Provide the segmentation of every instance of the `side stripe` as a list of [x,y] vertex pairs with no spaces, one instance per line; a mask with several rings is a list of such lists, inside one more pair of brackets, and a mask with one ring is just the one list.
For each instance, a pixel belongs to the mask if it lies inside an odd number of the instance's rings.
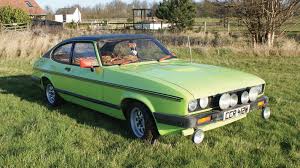
[[90,79],[85,78],[72,75],[70,75],[62,73],[46,70],[41,69],[37,68],[33,68],[36,70],[52,74],[63,76],[80,80],[90,82],[99,84],[113,87],[118,88],[125,89],[141,93],[157,96],[169,99],[180,102],[183,98],[171,95],[166,94],[153,91],[146,90],[132,87],[128,86],[121,85],[112,83]]
[[81,99],[92,102],[98,104],[109,107],[115,109],[120,110],[121,108],[120,106],[113,104],[103,101],[98,100],[91,98],[87,97],[77,94],[64,90],[58,89],[54,89],[59,93],[60,93],[75,97]]

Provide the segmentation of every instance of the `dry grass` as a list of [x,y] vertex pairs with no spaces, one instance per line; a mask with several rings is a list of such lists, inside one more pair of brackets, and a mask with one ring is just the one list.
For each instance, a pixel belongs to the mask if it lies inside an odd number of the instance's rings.
[[[209,56],[229,54],[231,53],[235,55],[260,56],[265,56],[269,57],[278,56],[300,56],[300,44],[293,39],[281,38],[276,41],[275,47],[271,48],[264,46],[260,46],[254,49],[250,47],[245,38],[241,36],[231,36],[226,33],[219,33],[215,34],[207,33],[196,33],[188,32],[175,35],[174,34],[166,33],[152,34],[171,48],[174,46],[181,48],[186,48],[188,45],[187,36],[191,36],[191,42],[194,52]],[[107,32],[89,32],[67,31],[55,33],[46,33],[42,31],[36,31],[32,32],[12,32],[0,33],[0,58],[11,59],[19,58],[30,59],[34,59],[40,56],[60,41],[71,37],[90,34],[98,34],[109,33]]]

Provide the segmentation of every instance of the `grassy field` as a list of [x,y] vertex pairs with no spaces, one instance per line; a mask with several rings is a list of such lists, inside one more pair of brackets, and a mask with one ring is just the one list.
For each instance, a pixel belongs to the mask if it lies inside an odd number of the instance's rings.
[[[228,30],[227,24],[224,25],[224,19],[222,18],[207,18],[203,17],[205,18],[195,18],[195,25],[192,27],[195,29],[199,29],[199,31],[204,31],[204,22],[206,22],[207,26],[207,32],[227,32]],[[283,26],[281,30],[285,32],[300,32],[300,17],[294,17],[290,19],[289,19],[285,25]],[[236,18],[230,18],[228,19],[230,26],[230,32],[247,32],[247,28],[243,25],[241,21],[238,24],[238,19]]]
[[[46,106],[39,90],[32,84],[30,77],[33,61],[38,58],[27,52],[17,55],[3,56],[4,51],[0,48],[0,167],[296,167],[300,165],[300,65],[300,55],[283,56],[283,55],[258,56],[245,51],[235,52],[230,48],[208,49],[204,48],[193,48],[193,57],[195,62],[213,64],[233,68],[258,75],[267,81],[266,95],[270,96],[270,105],[273,111],[271,119],[267,121],[261,120],[260,110],[250,114],[247,118],[227,126],[207,132],[204,142],[200,145],[194,145],[189,137],[183,137],[179,135],[162,136],[154,146],[131,138],[126,127],[126,123],[87,109],[68,103],[62,107],[54,109]],[[172,49],[179,57],[187,59],[188,50],[182,47],[172,47]],[[39,42],[37,46],[32,44],[32,48],[42,48],[48,44]],[[22,50],[28,49],[25,46]]]

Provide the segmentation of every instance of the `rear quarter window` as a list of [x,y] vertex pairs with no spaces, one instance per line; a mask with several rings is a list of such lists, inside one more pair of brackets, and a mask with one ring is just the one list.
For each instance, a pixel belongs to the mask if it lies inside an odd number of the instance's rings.
[[63,63],[69,64],[68,63],[70,62],[71,53],[72,49],[72,43],[68,43],[70,44],[66,44],[59,47],[55,49],[53,53],[52,54],[52,59],[58,62]]

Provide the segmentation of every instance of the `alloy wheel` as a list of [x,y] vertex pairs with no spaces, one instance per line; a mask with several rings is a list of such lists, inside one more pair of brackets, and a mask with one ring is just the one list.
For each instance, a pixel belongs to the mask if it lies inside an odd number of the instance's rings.
[[137,107],[136,107],[132,109],[130,113],[131,114],[130,117],[130,122],[132,130],[136,137],[141,138],[144,136],[145,130],[145,119],[142,111]]
[[50,104],[54,104],[55,102],[55,100],[56,96],[55,98],[56,95],[54,87],[50,84],[49,83],[46,87],[46,95],[47,99]]

